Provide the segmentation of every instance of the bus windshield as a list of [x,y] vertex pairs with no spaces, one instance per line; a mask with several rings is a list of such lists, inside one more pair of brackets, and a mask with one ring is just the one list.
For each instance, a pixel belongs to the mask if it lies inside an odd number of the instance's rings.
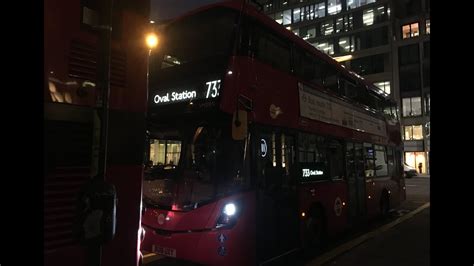
[[[156,146],[156,140],[151,144],[150,155],[156,158],[164,158],[165,164],[159,163],[152,157],[153,166],[146,172],[144,184],[144,201],[149,204],[172,210],[189,210],[194,209],[221,196],[237,191],[245,186],[243,169],[245,157],[246,141],[236,141],[232,139],[230,130],[225,127],[206,125],[208,126],[195,126],[186,131],[180,130],[181,136],[172,140],[160,140]],[[171,151],[163,150],[170,147]]]
[[159,55],[161,63],[160,69],[164,69],[202,60],[210,57],[221,56],[227,56],[230,52],[235,21],[237,17],[237,13],[233,10],[222,8],[213,8],[172,23],[165,30],[161,50]]

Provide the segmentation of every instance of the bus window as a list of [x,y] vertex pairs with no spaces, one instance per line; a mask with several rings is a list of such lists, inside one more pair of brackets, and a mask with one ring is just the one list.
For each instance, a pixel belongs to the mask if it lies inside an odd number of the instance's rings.
[[328,148],[327,152],[329,169],[329,175],[331,179],[343,179],[344,177],[344,160],[343,147],[340,141],[335,140],[331,140],[328,144]]
[[373,177],[375,176],[374,157],[375,157],[374,152],[375,154],[374,150],[373,145],[369,143],[364,143],[364,156],[365,162],[364,166],[365,172],[365,177]]
[[178,165],[179,160],[181,151],[181,141],[150,139],[150,161],[152,161],[154,165],[174,165],[174,166]]
[[343,77],[344,81],[342,92],[343,95],[351,99],[355,99],[357,96],[357,87],[355,82],[350,79],[346,77]]
[[376,175],[377,177],[386,176],[388,175],[387,162],[385,148],[384,146],[376,145],[375,146],[375,169]]
[[171,24],[165,30],[164,36],[159,51],[156,55],[163,60],[156,60],[161,62],[161,68],[170,68],[193,62],[218,56],[225,56],[229,55],[231,51],[232,37],[234,24],[237,18],[236,12],[225,8],[214,8]]
[[336,68],[328,64],[325,64],[323,70],[322,71],[323,86],[337,94],[339,94],[339,90],[338,81],[339,77]]
[[328,171],[327,145],[324,137],[317,136],[309,134],[300,133],[298,136],[299,159],[298,160],[301,169],[301,173],[298,174],[301,182],[305,182],[312,181],[328,179],[330,175]]
[[314,59],[314,56],[300,49],[295,49],[293,65],[294,73],[298,76],[306,81],[320,85],[321,84],[317,82],[316,77],[316,63]]
[[255,57],[263,62],[286,72],[290,72],[290,46],[288,41],[278,36],[262,26],[259,26],[254,28],[252,36],[252,48],[254,52]]
[[294,138],[295,137],[283,134],[281,136],[281,147],[282,161],[281,163],[284,170],[284,176],[285,180],[283,184],[290,185],[294,183],[294,165],[295,159],[294,142]]
[[393,176],[394,174],[394,169],[395,165],[393,152],[393,148],[391,147],[387,147],[387,154],[388,170],[388,174],[389,176]]

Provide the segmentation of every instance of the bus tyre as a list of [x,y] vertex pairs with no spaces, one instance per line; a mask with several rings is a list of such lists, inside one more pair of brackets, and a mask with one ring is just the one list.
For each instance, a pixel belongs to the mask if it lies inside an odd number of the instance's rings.
[[305,230],[304,247],[305,253],[310,256],[313,256],[320,253],[325,246],[327,241],[327,233],[326,220],[323,212],[321,208],[313,208],[310,213],[310,216],[306,219],[305,224]]
[[382,194],[380,206],[381,210],[381,214],[382,218],[386,218],[389,216],[390,204],[390,203],[387,191]]

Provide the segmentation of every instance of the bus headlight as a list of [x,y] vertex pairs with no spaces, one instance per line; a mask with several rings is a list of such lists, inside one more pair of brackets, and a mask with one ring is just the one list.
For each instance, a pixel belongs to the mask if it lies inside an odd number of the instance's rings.
[[226,227],[230,227],[234,226],[237,221],[237,220],[239,213],[239,209],[238,205],[232,202],[230,202],[225,204],[220,215],[217,220],[216,227],[217,228]]
[[224,208],[223,213],[229,216],[231,216],[235,215],[236,211],[236,207],[234,203],[229,203],[224,206]]

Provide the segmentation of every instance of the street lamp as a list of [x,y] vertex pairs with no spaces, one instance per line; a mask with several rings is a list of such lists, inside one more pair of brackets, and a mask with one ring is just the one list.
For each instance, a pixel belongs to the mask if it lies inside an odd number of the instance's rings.
[[150,50],[155,48],[158,44],[158,38],[156,34],[154,33],[148,33],[146,37],[146,43],[148,47]]

